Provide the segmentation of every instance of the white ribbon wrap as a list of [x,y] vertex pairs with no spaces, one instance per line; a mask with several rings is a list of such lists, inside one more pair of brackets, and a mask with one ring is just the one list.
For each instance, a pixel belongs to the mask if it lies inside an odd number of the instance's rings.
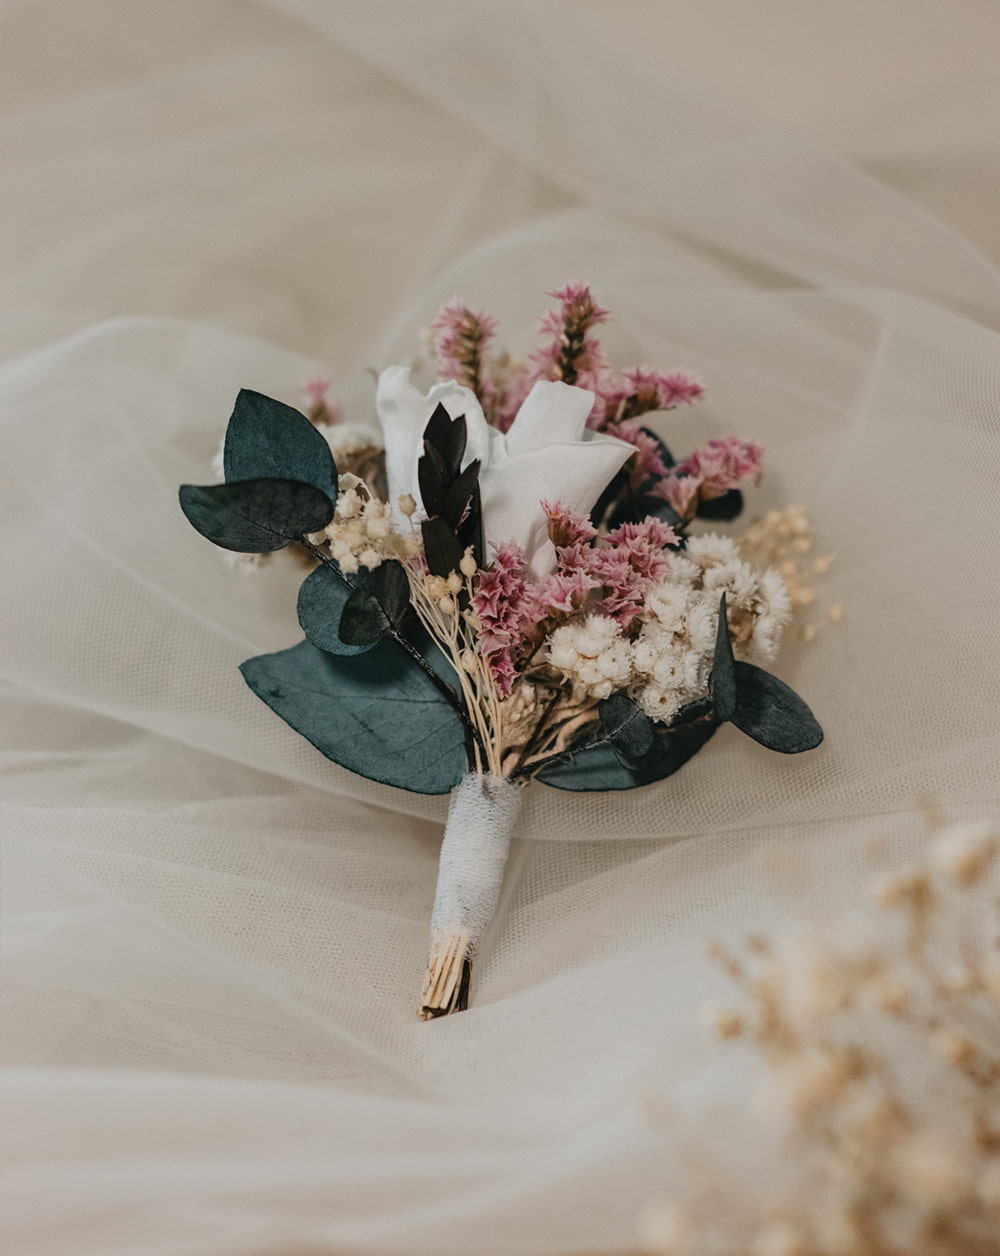
[[440,856],[437,886],[431,926],[431,960],[424,995],[424,1010],[449,1007],[461,977],[464,963],[473,959],[484,932],[495,912],[509,849],[510,839],[520,804],[520,788],[508,779],[470,772],[453,790]]

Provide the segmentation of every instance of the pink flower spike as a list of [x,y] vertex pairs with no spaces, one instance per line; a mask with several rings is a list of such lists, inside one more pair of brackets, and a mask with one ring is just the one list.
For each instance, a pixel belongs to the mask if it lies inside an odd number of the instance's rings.
[[343,408],[340,402],[328,400],[327,395],[332,383],[327,377],[313,377],[300,386],[300,392],[305,403],[308,416],[313,423],[322,423],[333,425],[340,423],[343,417]]
[[311,378],[303,383],[300,388],[301,395],[306,403],[311,407],[325,402],[327,393],[331,386],[331,380],[325,377],[318,376]]
[[581,282],[569,282],[564,288],[548,293],[552,298],[561,302],[563,306],[563,318],[570,317],[578,318],[589,326],[595,326],[608,320],[610,312],[597,304],[593,299],[588,285]]
[[595,303],[586,284],[571,283],[551,294],[561,305],[547,312],[540,321],[540,331],[550,342],[532,355],[530,363],[534,380],[560,381],[594,391],[596,399],[589,426],[599,427],[604,415],[603,394],[607,387],[609,367],[596,340],[590,333],[592,329],[607,320],[609,312]]

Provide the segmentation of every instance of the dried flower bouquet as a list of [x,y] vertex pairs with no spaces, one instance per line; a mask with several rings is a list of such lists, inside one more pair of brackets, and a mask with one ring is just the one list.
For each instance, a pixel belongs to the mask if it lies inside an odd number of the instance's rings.
[[761,447],[735,437],[709,441],[679,464],[641,417],[697,400],[703,387],[691,373],[638,367],[616,374],[602,356],[593,330],[608,317],[585,286],[574,284],[554,294],[560,304],[541,321],[545,345],[525,363],[490,351],[494,321],[455,302],[445,307],[432,327],[439,382],[422,394],[402,366],[382,371],[375,396],[385,450],[351,437],[318,384],[310,385],[309,416],[253,392],[241,392],[225,436],[222,485],[181,487],[181,507],[196,529],[219,546],[244,555],[266,555],[294,543],[312,566],[297,597],[304,642],[288,650],[248,660],[240,669],[255,694],[330,759],[373,780],[422,793],[452,793],[432,921],[430,958],[420,1015],[434,1017],[467,1007],[472,962],[496,904],[522,787],[532,779],[566,790],[622,790],[657,781],[680,769],[727,720],[768,748],[794,754],[817,746],[823,734],[804,701],[757,664],[773,659],[792,608],[781,574],[753,566],[729,536],[689,533],[695,519],[730,520],[742,510],[741,482],[760,479]]

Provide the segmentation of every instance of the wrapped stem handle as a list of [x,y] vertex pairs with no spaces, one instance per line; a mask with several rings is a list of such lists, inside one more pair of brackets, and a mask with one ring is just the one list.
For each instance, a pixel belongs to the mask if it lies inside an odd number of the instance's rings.
[[467,774],[453,791],[440,857],[438,880],[431,927],[430,957],[420,1013],[424,1020],[462,1010],[467,1006],[472,965],[481,939],[495,912],[509,849],[510,838],[520,804],[520,788],[507,778],[475,773]]

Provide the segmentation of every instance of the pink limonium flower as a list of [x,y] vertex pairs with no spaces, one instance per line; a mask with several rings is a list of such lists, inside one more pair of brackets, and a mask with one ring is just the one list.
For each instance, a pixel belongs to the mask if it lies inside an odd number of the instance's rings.
[[527,587],[524,556],[519,546],[511,543],[498,546],[491,567],[479,573],[476,592],[470,605],[479,622],[478,641],[500,698],[508,697],[516,679],[515,657],[522,642],[525,616],[525,595]]
[[573,512],[560,501],[552,503],[544,500],[539,503],[547,519],[547,529],[549,538],[557,548],[573,546],[580,542],[589,543],[597,537],[597,531],[588,518]]
[[668,474],[668,468],[662,460],[659,442],[651,433],[646,431],[637,422],[622,422],[605,426],[605,431],[634,446],[637,454],[625,465],[632,489],[638,489],[650,480],[660,480]]
[[693,475],[701,480],[700,496],[704,500],[710,500],[738,487],[742,480],[751,479],[758,485],[762,474],[761,467],[763,447],[753,442],[732,436],[719,439],[713,439],[696,449],[685,462],[678,465],[675,470],[678,475]]
[[700,497],[700,491],[702,484],[700,477],[692,475],[678,475],[674,468],[652,488],[652,494],[665,499],[681,519],[687,521],[694,517]]
[[527,629],[554,615],[570,615],[582,609],[587,602],[592,591],[600,587],[600,583],[580,567],[569,571],[558,571],[538,582],[528,590],[527,614],[524,626]]
[[763,446],[733,436],[712,440],[695,450],[687,460],[670,469],[668,473],[652,490],[653,494],[664,498],[684,521],[692,519],[700,502],[714,499],[739,486],[744,479],[752,479],[755,484],[759,483],[762,472],[761,466]]
[[647,592],[651,586],[664,578],[669,570],[670,558],[665,548],[680,540],[672,527],[652,516],[638,523],[625,523],[609,534],[607,547],[595,549],[590,573],[605,589],[605,596],[595,609],[599,613],[614,619],[626,630],[641,613]]

